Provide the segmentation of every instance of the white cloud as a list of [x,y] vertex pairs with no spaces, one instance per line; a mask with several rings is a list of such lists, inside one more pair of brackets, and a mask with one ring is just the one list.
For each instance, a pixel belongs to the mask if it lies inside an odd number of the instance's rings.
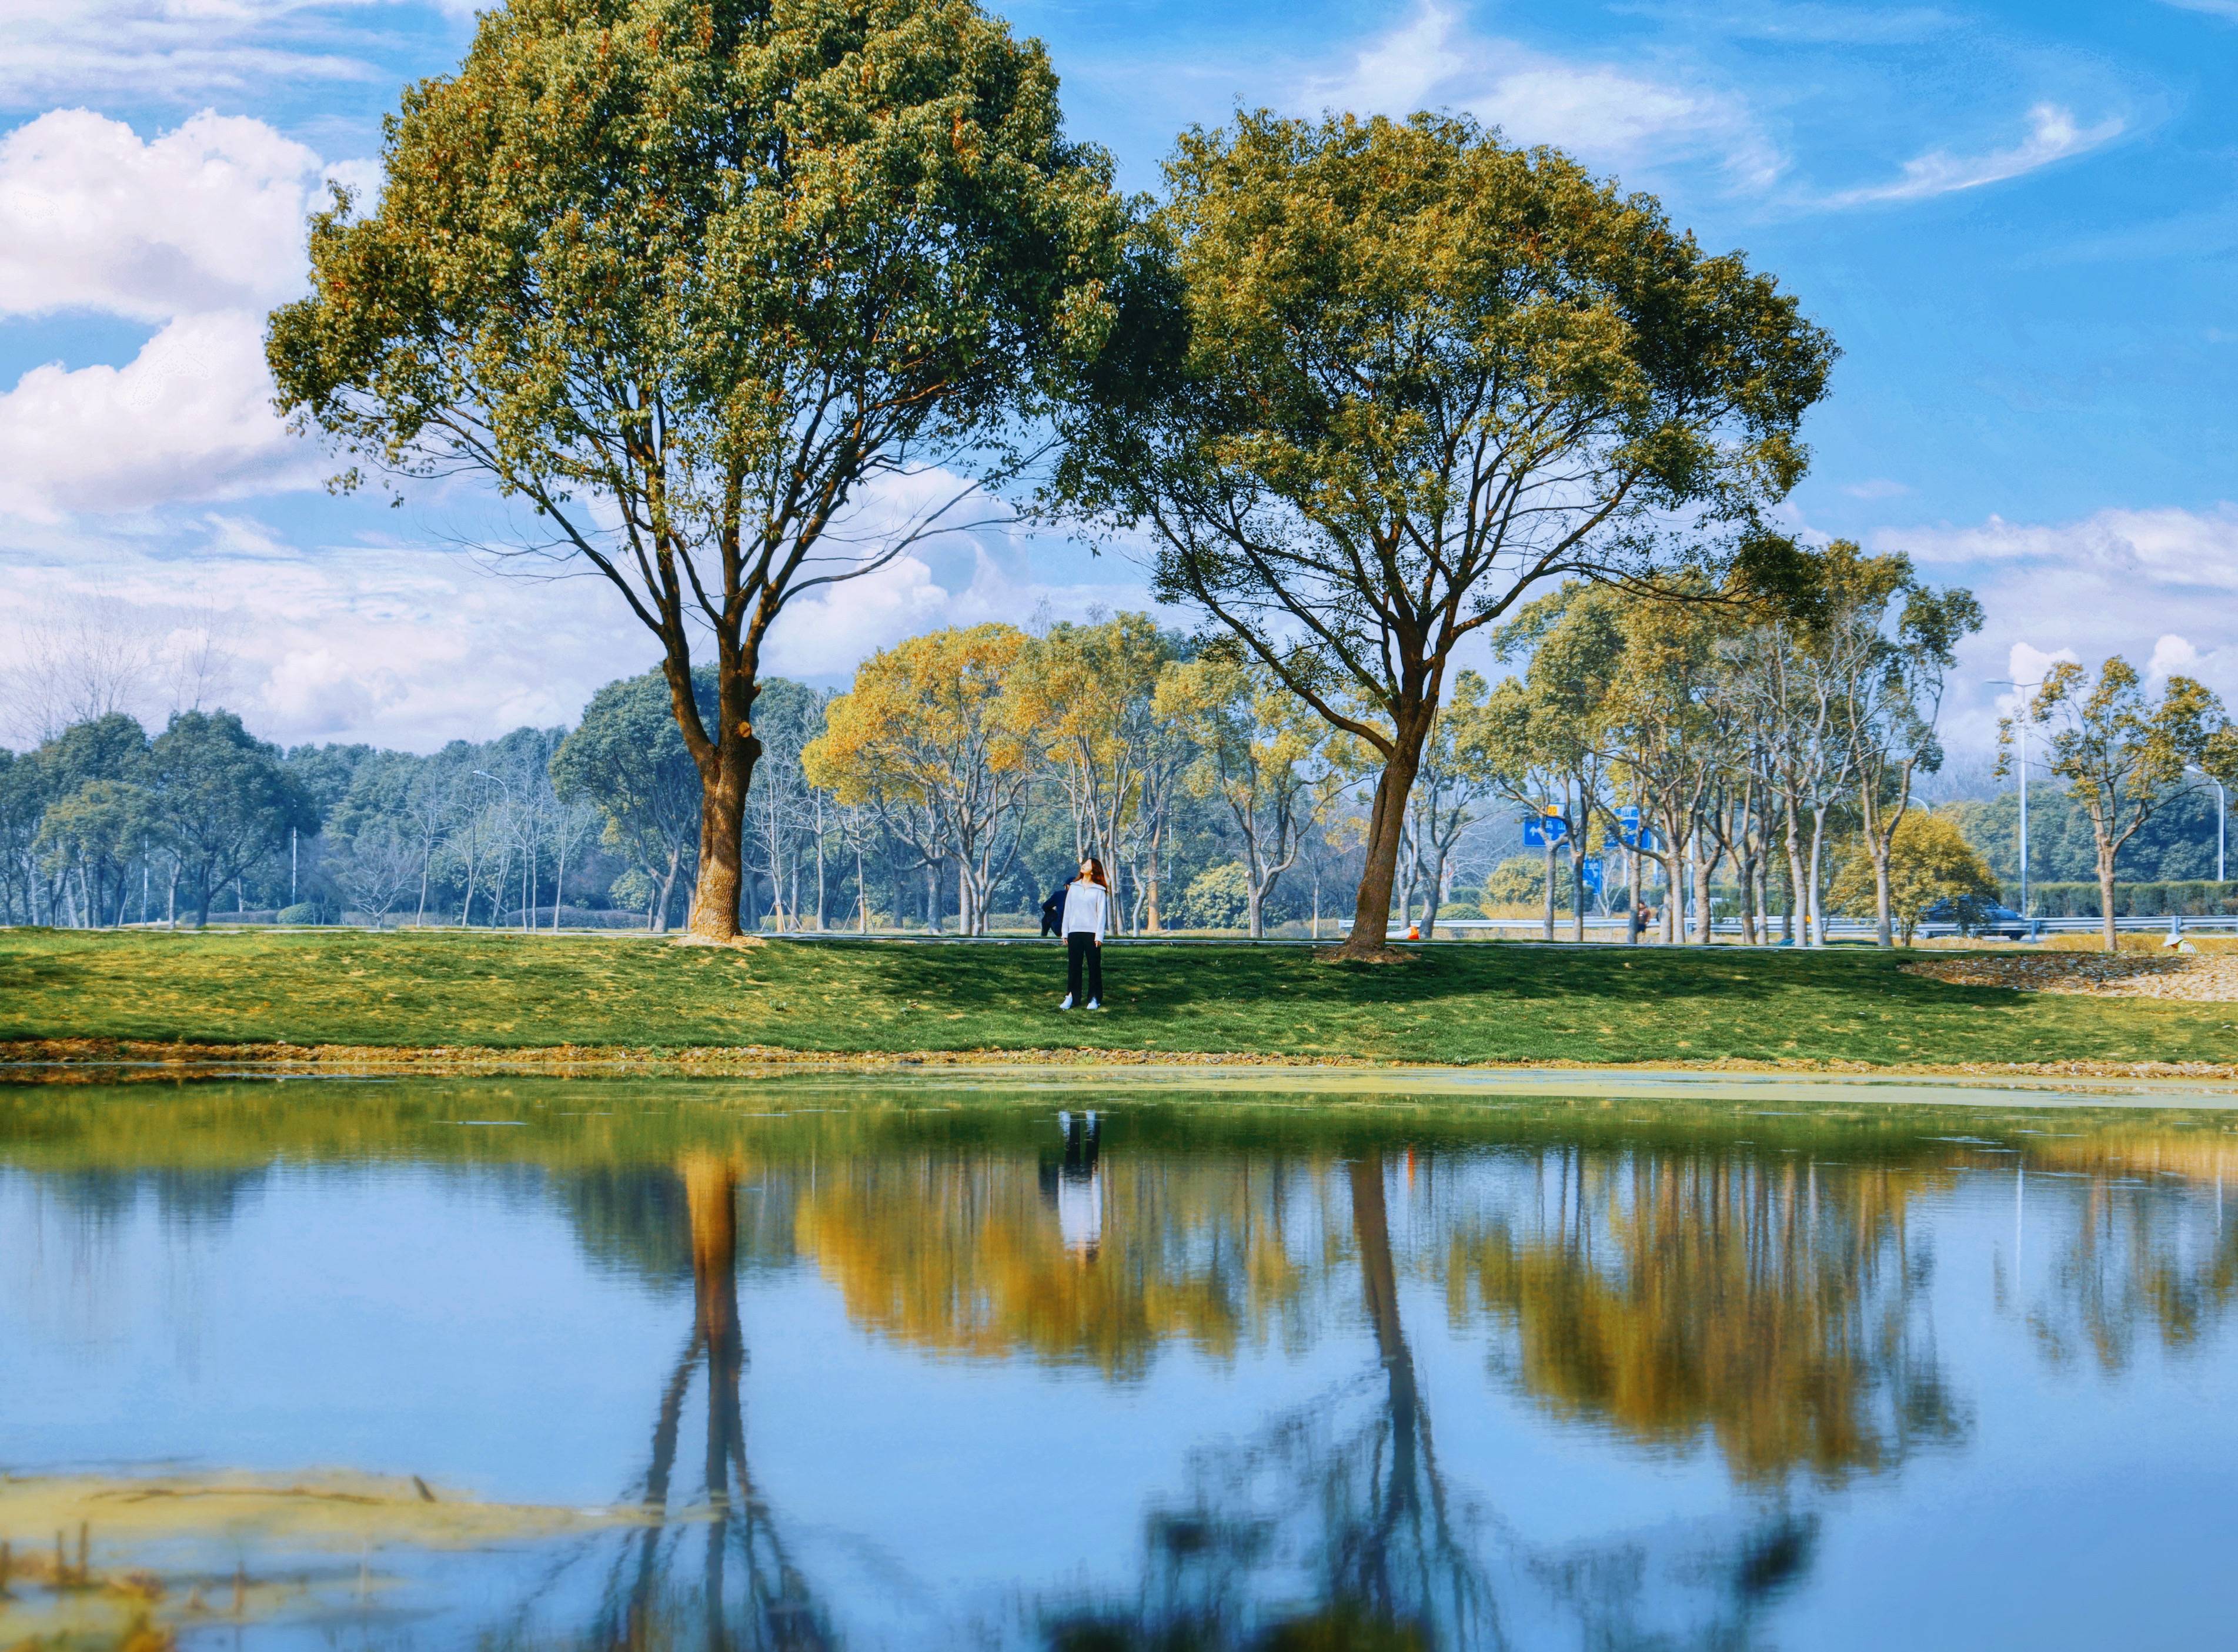
[[1360,50],[1347,71],[1308,83],[1302,100],[1315,105],[1398,116],[1432,107],[1459,108],[1499,127],[1511,142],[1556,145],[1596,164],[1620,168],[1707,158],[1721,164],[1738,183],[1760,188],[1774,180],[1785,163],[1759,129],[1745,102],[1730,93],[1617,65],[1561,58],[1506,40],[1475,34],[1453,6],[1427,0],[1403,24]]
[[1994,738],[1994,716],[2012,710],[2010,691],[1994,688],[1994,678],[2036,682],[2056,660],[2076,659],[2091,671],[2116,653],[2155,675],[2180,668],[2238,704],[2238,645],[2217,639],[2238,637],[2238,505],[2209,510],[2109,510],[2067,524],[2016,524],[1995,516],[1971,527],[1883,531],[1872,536],[1873,549],[1907,551],[1930,579],[1969,585],[1981,599],[1987,618],[1984,631],[1964,646],[1960,666],[1974,686],[1952,697],[1947,737],[1955,747],[1986,747]]
[[94,310],[151,322],[201,311],[268,307],[302,284],[307,213],[317,200],[324,169],[316,155],[259,121],[202,113],[172,131],[144,142],[127,125],[84,109],[58,109],[0,137],[0,314],[36,314],[72,309]]
[[[570,723],[601,683],[646,669],[657,656],[654,643],[602,579],[511,578],[449,550],[391,542],[297,545],[253,515],[234,510],[170,521],[168,531],[97,534],[78,525],[18,525],[0,539],[0,661],[28,657],[27,638],[89,610],[98,611],[101,636],[166,639],[188,622],[215,630],[229,656],[223,698],[262,736],[284,742],[361,740],[428,750],[454,737],[483,738],[516,725]],[[1092,572],[1009,543],[970,541],[958,551],[958,569],[944,585],[927,559],[909,554],[867,578],[818,589],[780,617],[765,657],[772,672],[839,682],[869,653],[927,629],[999,619],[1020,623],[1043,607],[1057,618],[1083,618],[1096,608],[1146,607],[1147,597],[1132,566],[1113,566],[1110,584],[1074,575]],[[133,709],[158,724],[172,707],[171,684],[149,673]],[[25,705],[0,694],[0,739],[26,743]]]
[[2238,21],[2238,0],[2164,0],[2164,3],[2179,9],[2232,20]]
[[70,512],[130,512],[175,502],[218,499],[317,482],[316,456],[288,436],[271,405],[272,390],[262,352],[260,316],[230,312],[182,318],[165,326],[124,368],[98,366],[71,371],[54,364],[31,369],[0,398],[0,511],[47,521]]
[[2029,112],[2029,135],[2012,148],[1976,155],[1962,155],[1938,148],[1904,162],[1897,180],[1837,193],[1824,199],[1824,206],[1840,207],[1915,201],[2003,182],[2100,147],[2121,135],[2126,125],[2120,116],[2111,116],[2085,129],[2069,109],[2048,102],[2036,105]]
[[1841,490],[1849,497],[1866,500],[1876,500],[1908,496],[1913,490],[1907,485],[1891,479],[1872,479],[1846,486]]
[[2173,674],[2195,674],[2202,659],[2201,651],[2186,638],[2169,632],[2156,639],[2145,674],[2150,679],[2163,680]]
[[320,472],[315,456],[288,437],[275,411],[261,340],[265,311],[303,286],[305,220],[334,169],[261,121],[204,114],[145,141],[122,122],[75,109],[48,113],[0,137],[0,316],[89,311],[156,325],[136,358],[122,365],[35,367],[0,395],[0,511],[46,520],[67,512],[121,512],[313,484]]
[[1922,562],[1940,565],[2025,563],[2048,570],[2095,570],[2142,591],[2238,593],[2238,506],[2226,505],[2202,513],[2177,508],[2102,511],[2079,522],[2060,525],[2015,524],[1994,514],[1976,527],[1884,531],[1876,543],[1908,551]]

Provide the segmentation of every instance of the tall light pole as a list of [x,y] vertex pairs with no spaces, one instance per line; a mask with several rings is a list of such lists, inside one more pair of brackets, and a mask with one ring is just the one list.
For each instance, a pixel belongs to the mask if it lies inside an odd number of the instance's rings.
[[[507,816],[511,816],[513,808],[509,785],[501,778],[487,771],[474,770],[473,774],[500,786],[505,796]],[[527,902],[524,900],[524,929],[528,926]],[[501,895],[500,904],[501,916]]]
[[2218,797],[2217,814],[2217,829],[2216,882],[2227,882],[2226,858],[2228,813],[2227,791],[2225,783],[2202,768],[2198,771],[2215,787]]
[[[2029,917],[2028,832],[2028,730],[2031,719],[2024,699],[2016,720],[2020,732],[2020,755],[2018,812],[2021,906],[2021,916]],[[2042,687],[2042,681],[2023,683],[2005,679],[1990,679],[1991,685],[2011,686],[2023,692]]]

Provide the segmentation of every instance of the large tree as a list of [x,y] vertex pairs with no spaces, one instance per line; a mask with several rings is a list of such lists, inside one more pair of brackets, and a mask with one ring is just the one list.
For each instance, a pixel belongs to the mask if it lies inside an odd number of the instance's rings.
[[176,860],[195,903],[196,928],[206,928],[213,894],[285,844],[290,829],[315,835],[321,823],[310,794],[283,764],[279,749],[252,737],[235,713],[177,712],[149,747],[147,765],[157,829]]
[[1004,691],[1030,640],[1014,626],[988,624],[923,634],[874,656],[859,667],[850,689],[825,708],[825,730],[800,753],[805,779],[846,805],[873,807],[891,834],[918,853],[930,879],[941,862],[954,862],[962,927],[966,934],[986,934],[990,900],[1017,856],[1023,803],[1032,777],[1029,750]]
[[[2095,686],[2080,664],[2060,661],[2048,673],[2023,713],[2031,725],[2049,734],[2050,767],[2089,820],[2095,842],[2103,943],[2109,952],[2118,950],[2115,897],[2117,862],[2122,849],[2159,809],[2192,789],[2195,778],[2238,783],[2238,726],[2230,722],[2218,697],[2190,677],[2170,676],[2157,702],[2148,696],[2138,671],[2118,656],[2104,661]],[[2000,776],[2005,772],[2014,727],[2009,718],[2001,727]]]
[[1202,605],[1333,724],[1373,748],[1381,763],[1347,955],[1382,954],[1408,798],[1457,649],[1546,579],[1566,575],[1654,587],[1685,546],[1746,543],[1753,515],[1803,473],[1798,421],[1824,390],[1834,348],[1771,279],[1673,229],[1651,197],[1621,195],[1555,151],[1513,148],[1465,118],[1285,120],[1262,113],[1184,135],[1167,168],[1169,191],[1134,259],[1119,327],[1070,433],[1056,498],[1094,522],[1149,532],[1162,594]]
[[[700,778],[675,724],[665,681],[657,671],[605,684],[592,698],[579,726],[562,740],[550,762],[550,774],[562,803],[589,803],[602,813],[605,844],[641,872],[655,892],[647,917],[656,932],[668,928],[672,895],[698,841],[700,816]],[[703,708],[712,708],[713,685],[703,669],[698,698]]]
[[[312,225],[312,296],[274,314],[267,345],[282,406],[366,461],[406,477],[478,472],[539,516],[536,546],[597,569],[659,641],[673,715],[704,783],[692,929],[712,939],[737,935],[747,789],[760,751],[753,711],[770,627],[801,591],[879,567],[955,514],[973,485],[1015,468],[1024,418],[1107,332],[1122,218],[1103,153],[1064,138],[1047,56],[965,0],[520,0],[483,14],[461,70],[412,86],[386,129],[382,192],[364,216],[343,196]],[[705,716],[693,692],[694,648],[712,652],[717,704]]]

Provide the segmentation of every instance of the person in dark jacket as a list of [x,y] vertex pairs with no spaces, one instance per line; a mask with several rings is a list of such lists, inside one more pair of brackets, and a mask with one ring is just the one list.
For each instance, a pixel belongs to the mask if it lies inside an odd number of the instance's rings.
[[1060,885],[1043,903],[1041,909],[1041,935],[1044,938],[1062,935],[1062,916],[1068,885]]

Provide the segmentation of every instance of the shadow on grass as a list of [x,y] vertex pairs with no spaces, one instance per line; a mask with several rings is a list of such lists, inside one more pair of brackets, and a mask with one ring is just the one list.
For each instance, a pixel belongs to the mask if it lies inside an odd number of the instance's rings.
[[[1427,949],[1410,965],[1331,965],[1294,948],[1176,946],[1133,942],[1108,950],[1104,971],[1109,997],[1145,1012],[1169,1014],[1217,1006],[1248,1009],[1381,1008],[1447,1000],[1564,1001],[1589,996],[1624,1006],[1712,998],[1745,1001],[1791,999],[1799,993],[1868,995],[1886,1006],[1917,1010],[2014,1004],[2018,995],[2007,988],[1954,986],[1905,974],[1899,954],[1857,955],[1796,951],[1745,953],[1734,948],[1610,948],[1606,952],[1531,949],[1526,945]],[[894,946],[871,942],[817,942],[800,948],[802,969],[903,1000],[993,1014],[1029,1008],[1063,992],[1064,955],[1058,947]],[[808,962],[818,952],[849,961],[844,971]]]

